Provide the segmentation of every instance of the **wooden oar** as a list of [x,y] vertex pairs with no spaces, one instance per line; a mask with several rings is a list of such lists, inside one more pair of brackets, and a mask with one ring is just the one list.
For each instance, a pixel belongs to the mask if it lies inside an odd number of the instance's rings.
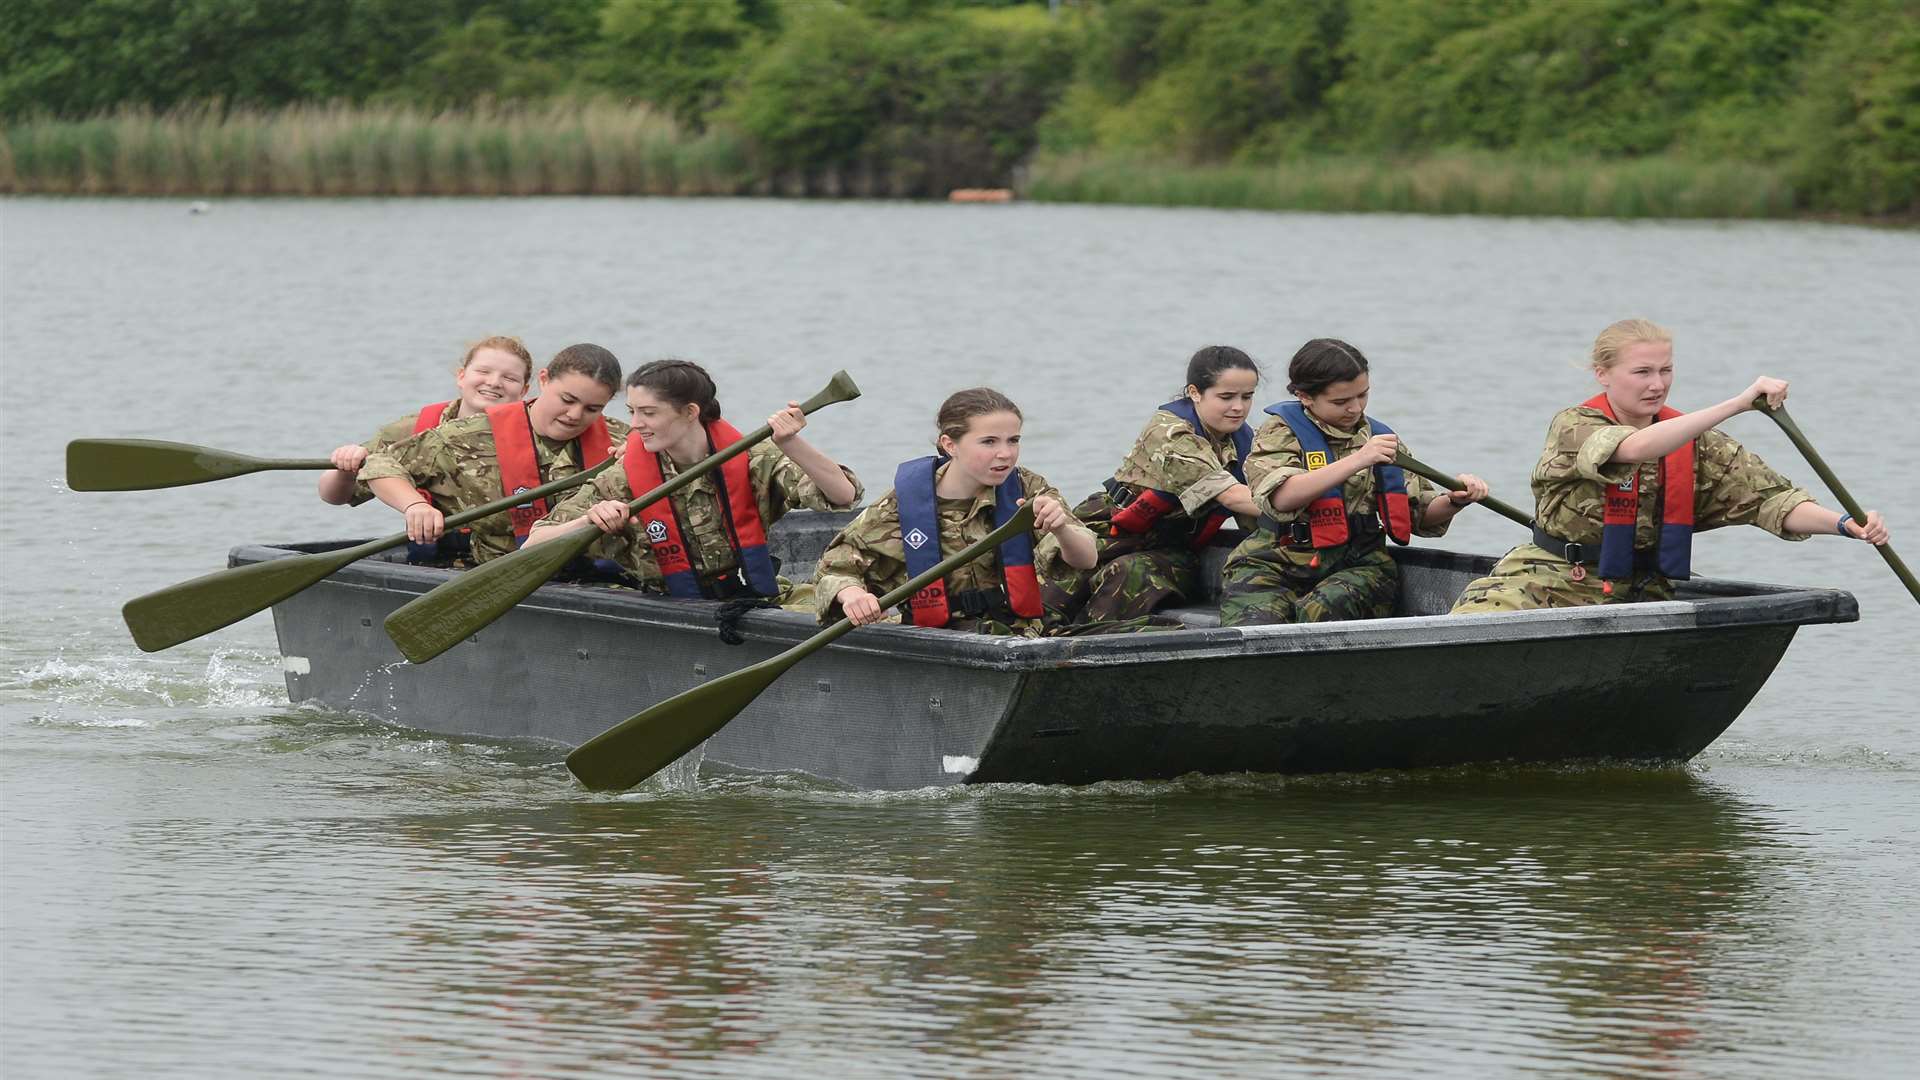
[[[564,536],[527,547],[462,574],[397,609],[384,620],[384,627],[403,655],[413,663],[426,663],[503,615],[604,535],[598,528],[586,527]],[[763,425],[741,439],[629,502],[630,513],[668,496],[773,434],[770,425]],[[859,397],[861,391],[844,370],[836,373],[827,386],[800,406],[808,414],[831,404]]]
[[[1398,451],[1395,461],[1396,465],[1441,485],[1445,491],[1464,490],[1464,485],[1460,484],[1458,478],[1435,469],[1413,458],[1403,451]],[[1525,527],[1532,527],[1532,517],[1496,498],[1489,496],[1479,502],[1485,507]]]
[[139,439],[77,439],[67,445],[67,486],[73,491],[119,491],[156,489],[209,482],[261,471],[278,470],[323,470],[335,468],[327,459],[267,459],[191,444]]
[[[718,678],[659,703],[605,731],[574,750],[565,760],[569,770],[587,787],[594,790],[625,790],[651,776],[718,732],[784,672],[855,628],[846,618],[776,656]],[[1032,509],[1029,504],[985,537],[878,599],[883,611],[900,604],[926,586],[989,552],[1008,538],[1032,527]]]
[[[1867,515],[1858,502],[1852,497],[1788,414],[1784,407],[1769,408],[1764,397],[1755,400],[1756,409],[1771,418],[1783,431],[1799,450],[1848,513],[1857,522],[1864,525]],[[1920,583],[1888,544],[1872,545],[1905,586],[1916,601],[1920,601]]]
[[[123,606],[123,618],[141,650],[156,652],[223,628],[303,590],[358,559],[409,542],[404,532],[336,551],[313,553],[226,569],[140,596]],[[588,481],[615,461],[611,459],[589,470],[446,517],[445,526],[450,530],[532,500],[564,491]]]

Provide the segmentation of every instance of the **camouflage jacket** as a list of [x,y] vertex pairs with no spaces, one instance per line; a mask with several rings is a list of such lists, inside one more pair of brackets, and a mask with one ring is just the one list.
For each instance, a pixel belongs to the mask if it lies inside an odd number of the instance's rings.
[[[1259,429],[1245,469],[1254,499],[1268,517],[1285,524],[1301,518],[1305,508],[1284,514],[1274,511],[1270,498],[1288,477],[1306,474],[1309,470],[1301,444],[1291,428],[1277,415]],[[1446,494],[1412,472],[1404,472],[1415,535],[1430,537],[1444,535],[1447,525],[1432,527],[1423,524],[1425,505]],[[1347,478],[1341,489],[1349,515],[1365,516],[1374,514],[1374,469],[1365,469]],[[1342,432],[1321,423],[1308,412],[1308,416],[1325,437],[1336,461],[1360,449],[1373,435],[1370,425],[1363,421],[1353,432]]]
[[[380,427],[372,438],[361,444],[371,455],[385,451],[392,446],[413,436],[419,410],[412,412]],[[373,499],[373,494],[364,481],[357,476],[349,505],[357,506]],[[462,406],[460,402],[454,401],[443,411],[440,426],[453,422]]]
[[[705,581],[731,572],[739,566],[720,505],[719,490],[708,473],[670,497],[696,573]],[[749,471],[762,523],[769,527],[789,510],[800,508],[823,511],[846,508],[831,505],[808,474],[768,440],[754,445],[747,453]],[[589,554],[615,561],[640,581],[643,589],[664,593],[665,583],[637,518],[618,534],[600,536]],[[560,525],[584,515],[597,502],[605,500],[631,501],[634,497],[624,467],[616,465],[587,485],[568,494],[538,525]],[[660,457],[662,480],[673,478],[681,469],[666,455]],[[854,506],[864,492],[852,470],[841,467],[855,489]]]
[[[877,597],[905,584],[910,577],[906,567],[896,492],[891,490],[852,521],[837,535],[820,558],[814,581],[817,613],[824,624],[840,616],[837,594],[850,586],[862,586]],[[992,532],[997,491],[989,488],[970,500],[936,499],[942,556],[954,554]],[[1000,587],[1004,583],[996,556],[989,554],[950,573],[945,580],[950,592]],[[1019,473],[1028,502],[1042,495],[1060,499],[1059,492],[1038,474],[1021,467]],[[1038,618],[1012,622],[1013,633],[1038,637],[1044,621]],[[1034,529],[1037,564],[1046,558],[1045,548],[1058,545],[1049,535]],[[936,473],[936,482],[952,466],[949,462]]]
[[[360,482],[396,476],[433,494],[437,508],[450,515],[504,497],[491,426],[485,414],[447,422],[370,455],[359,474]],[[471,523],[473,559],[477,564],[516,550],[509,514],[502,512]],[[546,482],[564,478],[581,470],[576,442],[558,442],[535,433],[536,458]],[[628,429],[624,423],[608,418],[610,437],[616,442],[625,439]]]
[[[1636,465],[1608,460],[1635,428],[1615,423],[1598,410],[1578,405],[1561,411],[1551,421],[1541,457],[1531,477],[1538,523],[1543,530],[1558,538],[1587,544],[1598,543],[1602,537],[1605,487],[1628,479]],[[1695,531],[1748,523],[1792,541],[1806,538],[1786,531],[1783,520],[1794,507],[1812,500],[1811,494],[1791,484],[1732,438],[1713,428],[1697,438],[1695,454]],[[1656,548],[1661,494],[1659,461],[1638,463],[1641,489],[1635,533],[1635,547]]]
[[1241,482],[1228,469],[1237,459],[1237,448],[1231,436],[1204,437],[1178,415],[1162,410],[1156,411],[1113,476],[1114,481],[1137,489],[1144,488],[1172,492],[1178,497],[1184,516],[1199,517],[1219,496]]

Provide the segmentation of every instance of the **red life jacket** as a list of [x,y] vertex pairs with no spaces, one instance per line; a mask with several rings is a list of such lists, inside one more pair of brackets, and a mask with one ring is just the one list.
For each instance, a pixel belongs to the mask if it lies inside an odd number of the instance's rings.
[[[1126,506],[1115,511],[1109,519],[1111,536],[1124,533],[1142,534],[1152,529],[1160,519],[1181,508],[1178,496],[1171,492],[1143,487]],[[1217,504],[1198,522],[1190,542],[1193,548],[1203,548],[1232,516],[1231,512]],[[1229,472],[1242,484],[1246,483],[1244,464],[1251,451],[1253,432],[1251,426],[1244,424],[1233,435],[1238,459],[1228,466]],[[1159,409],[1184,419],[1202,439],[1212,441],[1189,399],[1181,398],[1162,405]]]
[[[439,426],[446,409],[457,402],[451,401],[425,405],[419,411],[411,434],[416,435]],[[435,503],[432,496],[425,488],[416,488],[417,493],[431,504]]]
[[[749,453],[740,453],[723,463],[717,471],[708,473],[720,492],[718,500],[745,584],[754,592],[765,597],[779,596],[779,587],[751,478]],[[709,596],[709,589],[695,572],[670,498],[657,500],[639,511],[650,549],[671,596],[695,599]],[[647,451],[638,433],[629,434],[623,464],[631,491],[637,498],[664,482],[658,454]],[[739,442],[742,433],[722,419],[704,424],[712,453]]]
[[[486,413],[493,435],[496,459],[500,470],[503,495],[513,496],[539,486],[545,482],[545,475],[539,467],[535,440],[529,413],[531,402],[507,402],[489,408]],[[585,432],[575,440],[582,469],[598,465],[611,455],[611,439],[604,417],[596,416]],[[523,544],[533,524],[548,512],[548,502],[543,498],[511,508],[509,512],[516,546]]]
[[[1411,511],[1403,471],[1397,466],[1389,464],[1374,467],[1374,499],[1378,516],[1387,535],[1401,545],[1410,544],[1412,534]],[[1328,548],[1348,543],[1349,533],[1342,483],[1306,506],[1306,510],[1314,548]],[[1288,425],[1301,445],[1309,470],[1330,464],[1334,459],[1329,442],[1298,401],[1270,405],[1264,411],[1278,416]],[[1369,416],[1366,421],[1374,435],[1391,435],[1391,429]],[[1316,454],[1321,464],[1313,464]]]
[[[896,471],[895,489],[906,568],[910,577],[916,577],[937,565],[942,558],[935,475],[945,457],[931,456],[905,461]],[[1001,544],[997,549],[1008,606],[1020,618],[1041,618],[1044,613],[1033,557],[1033,542],[1030,533],[1021,532]],[[908,599],[908,607],[916,626],[946,627],[952,616],[944,580],[936,580]],[[1013,518],[1026,492],[1017,469],[996,489],[995,528]]]
[[[1694,441],[1690,440],[1661,459],[1659,468],[1662,499],[1657,561],[1659,572],[1669,579],[1687,579],[1690,575],[1690,549],[1694,523],[1696,473]],[[1637,524],[1640,468],[1636,462],[1627,481],[1606,487],[1601,550],[1597,573],[1604,579],[1630,578],[1634,569],[1634,535]],[[1598,410],[1617,423],[1615,412],[1604,392],[1583,403],[1585,407]],[[1679,410],[1664,406],[1655,419],[1664,420],[1683,415]]]

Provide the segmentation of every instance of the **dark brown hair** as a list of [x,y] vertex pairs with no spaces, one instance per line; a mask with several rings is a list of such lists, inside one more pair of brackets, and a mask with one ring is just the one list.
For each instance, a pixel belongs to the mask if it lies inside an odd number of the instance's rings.
[[1306,343],[1293,356],[1289,365],[1289,392],[1311,396],[1320,393],[1333,383],[1355,379],[1369,371],[1368,361],[1357,348],[1339,339],[1317,338]]
[[1186,373],[1186,385],[1203,392],[1212,387],[1223,373],[1230,369],[1241,369],[1253,371],[1257,379],[1261,374],[1259,367],[1247,353],[1235,347],[1220,345],[1210,345],[1197,350],[1190,359]]
[[622,372],[617,358],[608,350],[597,345],[584,343],[571,345],[559,351],[544,368],[550,380],[567,373],[580,373],[602,384],[612,393],[619,392]]
[[627,386],[647,389],[677,409],[693,403],[699,407],[699,418],[702,424],[721,419],[721,407],[717,399],[717,389],[709,373],[698,364],[688,360],[669,358],[645,363],[628,378]]

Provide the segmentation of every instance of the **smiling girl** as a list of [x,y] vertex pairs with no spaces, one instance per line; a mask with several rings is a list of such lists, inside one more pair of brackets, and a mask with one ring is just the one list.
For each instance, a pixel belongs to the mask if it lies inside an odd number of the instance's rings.
[[994,389],[976,388],[953,393],[938,410],[937,455],[909,460],[897,469],[894,490],[867,508],[837,536],[820,558],[815,579],[816,604],[823,624],[842,612],[857,626],[887,618],[876,598],[986,535],[1030,500],[1034,511],[1033,529],[1001,545],[998,552],[955,570],[902,605],[902,618],[917,626],[1039,637],[1048,630],[1034,566],[1035,545],[1050,535],[1068,566],[1091,570],[1097,558],[1094,536],[1067,511],[1058,493],[1041,475],[1018,466],[1023,418],[1016,404]]
[[1199,599],[1202,551],[1227,520],[1238,519],[1241,528],[1250,529],[1258,513],[1243,470],[1255,436],[1247,422],[1260,376],[1257,364],[1241,349],[1218,345],[1201,348],[1189,359],[1183,395],[1158,408],[1111,479],[1074,509],[1075,516],[1095,532],[1099,565],[1090,573],[1077,571],[1051,558],[1043,568],[1045,606],[1067,621],[1123,621]]
[[722,418],[715,383],[703,367],[689,361],[669,359],[645,364],[628,378],[626,394],[632,426],[621,468],[610,470],[564,500],[534,528],[527,542],[535,545],[590,526],[608,534],[593,547],[594,555],[615,561],[647,590],[681,597],[727,599],[747,593],[786,602],[793,597],[791,583],[778,577],[766,547],[766,530],[790,509],[832,510],[852,507],[863,494],[857,477],[799,436],[808,419],[794,401],[767,419],[775,434],[668,497],[629,515],[629,501],[742,438],[741,433]]
[[[436,543],[444,530],[445,516],[565,477],[606,460],[615,440],[626,438],[626,425],[603,418],[602,411],[620,385],[620,364],[611,352],[594,344],[576,344],[563,349],[537,374],[542,393],[531,402],[511,400],[488,407],[483,413],[444,423],[368,456],[359,474],[375,496],[405,515],[409,539],[416,543]],[[510,552],[524,541],[533,522],[547,511],[544,499],[472,523],[472,562],[479,563]]]
[[1672,580],[1688,578],[1693,532],[1749,523],[1790,541],[1828,533],[1885,544],[1890,534],[1876,511],[1861,523],[1821,506],[1714,425],[1753,408],[1760,397],[1776,408],[1787,398],[1788,383],[1764,376],[1727,401],[1686,414],[1666,405],[1674,375],[1672,334],[1648,320],[1628,319],[1607,327],[1594,342],[1590,362],[1601,393],[1554,416],[1531,481],[1537,505],[1533,542],[1512,550],[1489,575],[1470,584],[1452,612],[1477,613],[1672,598]]
[[1273,418],[1261,428],[1245,467],[1254,500],[1262,511],[1259,528],[1236,548],[1223,571],[1221,623],[1228,626],[1360,619],[1391,615],[1399,592],[1399,569],[1385,547],[1387,537],[1406,545],[1413,535],[1440,536],[1460,507],[1488,496],[1487,486],[1475,476],[1462,476],[1464,490],[1440,492],[1392,464],[1401,446],[1395,433],[1365,413],[1370,392],[1369,363],[1357,348],[1343,341],[1323,337],[1306,343],[1290,360],[1288,388],[1297,400],[1267,407]]
[[363,443],[344,444],[330,454],[335,469],[321,473],[317,484],[321,500],[334,505],[359,504],[374,497],[357,475],[367,457],[409,437],[454,420],[480,415],[494,405],[522,399],[532,378],[532,355],[518,338],[493,335],[471,345],[456,372],[456,387],[460,395],[453,400],[428,404],[414,414],[398,418],[380,428],[373,438]]

